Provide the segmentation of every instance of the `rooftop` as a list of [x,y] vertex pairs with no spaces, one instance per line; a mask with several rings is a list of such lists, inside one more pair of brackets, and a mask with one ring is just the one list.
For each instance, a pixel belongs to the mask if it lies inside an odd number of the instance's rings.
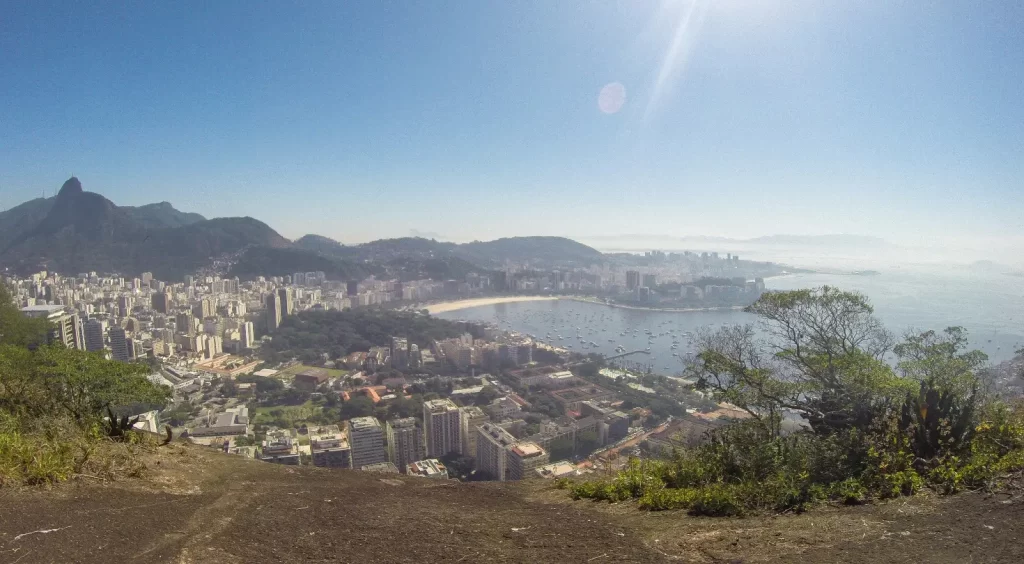
[[435,400],[431,400],[424,402],[424,408],[433,414],[442,413],[457,410],[458,408],[454,403],[447,399],[437,399]]
[[447,469],[441,462],[436,459],[428,459],[414,462],[407,465],[407,474],[415,476],[428,477],[447,477]]
[[577,467],[568,461],[559,461],[536,468],[535,471],[539,476],[546,478],[554,478],[577,475]]
[[374,428],[379,429],[381,426],[379,421],[374,417],[358,417],[350,420],[349,423],[351,429],[357,431],[372,429]]
[[21,311],[25,313],[48,313],[60,311],[64,309],[64,305],[32,305],[21,308]]
[[525,458],[543,455],[544,451],[540,446],[534,443],[525,442],[516,445],[511,449],[519,456]]
[[395,429],[415,428],[417,423],[416,418],[412,417],[408,417],[394,420],[390,422],[391,427]]

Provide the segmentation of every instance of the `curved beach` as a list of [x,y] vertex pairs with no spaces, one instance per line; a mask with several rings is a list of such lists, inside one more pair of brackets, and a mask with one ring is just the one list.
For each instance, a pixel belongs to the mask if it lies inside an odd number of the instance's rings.
[[505,297],[482,298],[459,300],[444,302],[429,305],[424,308],[431,314],[443,313],[463,309],[507,303],[533,301],[540,301],[557,300],[559,297],[551,296],[507,296]]

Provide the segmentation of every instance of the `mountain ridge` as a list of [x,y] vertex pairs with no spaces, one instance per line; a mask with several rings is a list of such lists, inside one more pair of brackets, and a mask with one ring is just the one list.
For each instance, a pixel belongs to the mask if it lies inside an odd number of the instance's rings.
[[[196,217],[176,211],[171,205],[156,204],[144,209],[141,219],[137,208],[117,206],[101,194],[85,191],[76,177],[67,180],[42,214],[46,203],[34,204],[28,208],[22,208],[23,215],[11,214],[7,222],[21,226],[17,233],[0,247],[0,264],[24,272],[44,269],[72,273],[95,270],[106,272],[136,273],[149,270],[159,277],[175,278],[208,265],[216,255],[238,252],[252,244],[273,247],[290,246],[290,242],[265,224],[252,218],[223,218],[195,221]],[[38,220],[30,227],[22,224],[29,215]],[[185,222],[185,225],[167,226],[168,220],[171,224]]]
[[251,217],[207,219],[198,213],[181,212],[165,201],[139,206],[120,206],[98,193],[86,191],[78,178],[70,177],[54,197],[31,200],[0,213],[0,266],[25,273],[44,269],[68,273],[94,271],[128,273],[153,272],[156,277],[171,279],[210,265],[217,257],[235,257],[235,273],[253,275],[262,267],[268,276],[288,266],[286,272],[320,270],[341,276],[394,275],[404,278],[421,275],[439,279],[460,278],[471,272],[484,274],[509,262],[535,266],[589,265],[603,259],[601,252],[569,238],[549,236],[515,237],[459,244],[418,237],[383,239],[348,246],[328,237],[310,233],[291,242],[262,221]]

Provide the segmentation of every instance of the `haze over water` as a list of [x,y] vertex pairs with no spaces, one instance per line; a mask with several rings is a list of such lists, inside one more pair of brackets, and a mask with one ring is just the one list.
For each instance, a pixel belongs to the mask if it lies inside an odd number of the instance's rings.
[[[898,268],[884,271],[874,277],[828,274],[798,274],[766,279],[769,290],[787,290],[828,285],[864,293],[875,307],[875,314],[898,336],[911,329],[940,329],[955,325],[965,326],[970,334],[970,345],[985,352],[993,364],[1012,358],[1014,351],[1024,345],[1024,278],[1006,275],[926,268]],[[651,365],[656,373],[678,374],[681,364],[673,353],[693,352],[684,338],[675,350],[671,334],[655,338],[649,345],[645,329],[657,334],[674,330],[676,335],[710,325],[753,323],[755,317],[741,311],[664,312],[628,309],[568,300],[556,300],[483,306],[438,314],[441,318],[497,323],[503,328],[530,334],[558,346],[573,345],[573,351],[614,355],[619,344],[629,351],[651,348],[651,355],[630,355],[629,360]],[[584,339],[597,345],[584,349],[577,338],[576,326]]]

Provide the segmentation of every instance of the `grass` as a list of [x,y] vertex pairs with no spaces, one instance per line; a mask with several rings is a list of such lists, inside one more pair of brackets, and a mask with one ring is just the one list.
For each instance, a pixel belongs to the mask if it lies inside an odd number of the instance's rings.
[[302,364],[298,364],[280,371],[274,376],[279,378],[288,379],[301,372],[312,369],[326,370],[331,378],[343,377],[349,373],[348,371],[339,369],[321,368],[311,366]]
[[[303,404],[295,406],[268,406],[255,408],[254,413],[254,424],[270,425],[278,419],[283,420],[293,427],[300,423],[305,422],[314,416],[322,412],[322,408],[311,401],[308,401]],[[270,413],[278,410],[282,411],[280,415],[273,415]]]

